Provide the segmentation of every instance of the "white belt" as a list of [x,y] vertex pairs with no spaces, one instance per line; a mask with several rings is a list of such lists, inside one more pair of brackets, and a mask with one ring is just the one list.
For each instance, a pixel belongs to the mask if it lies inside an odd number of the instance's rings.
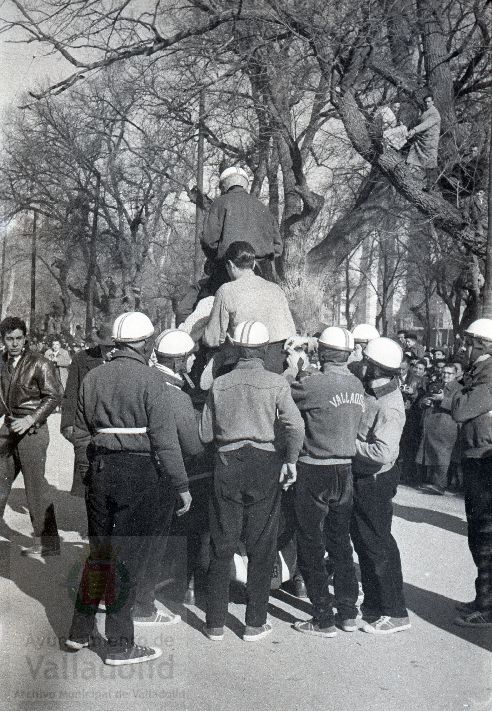
[[127,427],[129,428],[121,427],[108,427],[106,428],[101,428],[96,430],[96,433],[100,434],[147,434],[147,427]]

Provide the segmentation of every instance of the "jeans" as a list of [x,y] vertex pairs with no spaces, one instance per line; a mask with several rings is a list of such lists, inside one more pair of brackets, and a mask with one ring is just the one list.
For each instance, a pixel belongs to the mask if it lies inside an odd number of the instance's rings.
[[352,541],[358,556],[364,597],[363,608],[365,614],[384,615],[400,618],[407,617],[407,613],[403,590],[403,581],[399,549],[391,533],[391,528],[393,511],[392,500],[396,493],[399,479],[398,466],[376,475],[362,478],[354,477],[354,504],[351,528]]
[[43,547],[57,549],[60,545],[54,508],[45,474],[46,454],[49,441],[49,437],[47,424],[43,424],[31,434],[27,433],[20,437],[16,435],[3,425],[0,430],[0,518],[4,513],[5,508],[14,480],[21,469],[24,479],[27,502],[35,536],[40,537]]
[[477,569],[477,577],[475,582],[476,594],[476,606],[480,611],[492,611],[492,456],[485,459],[467,459],[463,461],[463,476],[465,495],[465,508],[468,525],[468,542],[470,551]]
[[143,616],[152,615],[155,611],[155,588],[158,582],[162,579],[163,561],[166,550],[168,536],[176,500],[176,493],[174,488],[167,477],[162,477],[159,482],[159,487],[155,504],[156,512],[154,530],[151,537],[147,542],[147,546],[142,561],[136,593],[136,597],[133,616]]
[[106,636],[110,645],[116,649],[123,649],[133,645],[134,632],[131,614],[134,603],[138,578],[151,537],[155,531],[156,514],[159,500],[159,477],[151,457],[125,452],[97,454],[92,461],[87,481],[86,500],[89,534],[90,554],[85,564],[77,596],[70,634],[71,639],[85,639],[93,633],[96,614],[100,600],[104,597],[106,604]]
[[214,489],[210,504],[210,528],[211,538],[210,561],[207,584],[207,600],[206,619],[208,627],[224,627],[227,613],[231,562],[240,540],[244,538],[248,560],[248,574],[246,590],[247,603],[245,621],[248,626],[259,627],[266,622],[272,572],[275,560],[279,517],[281,488],[279,482],[281,463],[275,452],[261,450],[250,446],[244,446],[237,450],[217,454],[214,472]]
[[356,603],[358,595],[358,587],[353,560],[350,539],[350,524],[352,509],[352,477],[351,464],[315,465],[299,463],[296,487],[296,511],[299,528],[298,535],[298,565],[306,584],[308,595],[313,605],[313,616],[321,627],[331,626],[334,618],[329,588],[329,579],[324,558],[327,549],[334,568],[334,587],[338,613],[342,619],[354,619],[357,614]]

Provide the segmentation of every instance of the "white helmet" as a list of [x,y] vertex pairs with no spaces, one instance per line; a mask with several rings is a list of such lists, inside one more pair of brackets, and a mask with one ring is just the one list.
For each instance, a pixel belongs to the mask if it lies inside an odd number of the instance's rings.
[[485,318],[481,318],[476,320],[466,329],[465,334],[472,337],[483,340],[488,341],[492,341],[492,319]]
[[117,317],[114,322],[112,331],[112,335],[115,342],[131,343],[145,340],[154,334],[154,326],[148,317],[144,314],[140,312],[125,312]]
[[366,343],[381,336],[375,327],[369,324],[357,324],[352,330],[352,334],[356,343]]
[[258,321],[244,321],[236,326],[232,339],[235,345],[249,347],[258,347],[263,346],[269,343],[269,335],[267,327],[262,323]]
[[246,190],[249,186],[249,177],[245,170],[239,167],[235,166],[226,169],[222,172],[219,178],[220,183],[223,184],[224,189],[226,190],[235,185],[241,186]]
[[177,329],[167,329],[160,334],[155,341],[154,348],[157,354],[172,357],[182,357],[188,355],[193,350],[195,345],[193,340],[187,332]]
[[352,334],[346,328],[335,326],[331,326],[323,330],[318,340],[318,345],[323,345],[332,349],[341,351],[350,352],[354,349],[354,339]]
[[391,339],[384,337],[379,337],[368,342],[367,346],[364,350],[364,357],[369,361],[377,365],[386,370],[393,371],[397,371],[400,367],[403,357],[403,350],[396,342]]

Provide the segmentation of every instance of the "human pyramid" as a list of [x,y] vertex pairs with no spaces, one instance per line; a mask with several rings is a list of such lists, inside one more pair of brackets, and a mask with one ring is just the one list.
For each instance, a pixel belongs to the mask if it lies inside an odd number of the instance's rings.
[[[248,555],[244,642],[260,641],[273,631],[266,611],[278,554],[278,541],[287,499],[291,502],[297,546],[289,567],[299,595],[307,594],[312,604],[312,618],[294,623],[297,632],[328,638],[360,628],[373,635],[386,635],[410,629],[399,550],[392,533],[392,503],[399,481],[400,442],[407,418],[400,375],[404,353],[399,342],[382,336],[369,324],[360,324],[351,331],[334,324],[310,339],[298,335],[285,295],[275,280],[274,260],[283,247],[277,227],[267,208],[247,192],[248,176],[242,169],[230,168],[221,175],[223,194],[211,206],[204,226],[203,245],[209,262],[198,291],[188,294],[180,310],[179,327],[156,335],[151,320],[140,311],[119,314],[95,355],[80,350],[70,365],[65,394],[52,361],[28,349],[25,322],[8,316],[0,325],[4,348],[1,375],[1,400],[5,421],[1,429],[0,498],[3,513],[15,475],[22,468],[36,542],[23,553],[32,559],[61,554],[55,513],[44,474],[48,416],[62,402],[62,434],[75,445],[75,483],[85,491],[90,551],[82,574],[66,646],[73,651],[100,643],[94,619],[103,602],[105,606],[104,662],[112,666],[156,660],[162,650],[135,644],[135,626],[177,624],[181,617],[163,612],[155,603],[169,530],[178,525],[188,538],[189,582],[185,600],[193,602],[195,584],[206,582],[206,618],[203,633],[214,642],[224,639],[231,569],[240,548]],[[476,629],[492,625],[491,541],[492,383],[492,319],[479,319],[468,328],[469,371],[446,405],[460,431],[470,548],[478,571],[475,601],[464,604],[455,623]],[[352,545],[358,556],[363,597],[361,609]],[[334,598],[328,588],[333,574]]]

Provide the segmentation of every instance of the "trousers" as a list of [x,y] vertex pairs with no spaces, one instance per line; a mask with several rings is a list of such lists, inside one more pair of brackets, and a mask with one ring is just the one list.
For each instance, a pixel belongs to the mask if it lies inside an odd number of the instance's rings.
[[244,538],[248,561],[248,571],[246,591],[247,600],[245,621],[248,626],[260,627],[266,622],[271,576],[275,560],[280,507],[281,488],[279,482],[281,463],[276,452],[260,450],[248,445],[236,450],[217,454],[214,470],[214,486],[210,504],[209,518],[211,539],[210,560],[207,582],[207,596],[206,619],[208,627],[224,627],[229,597],[229,585],[231,564],[240,540]]
[[477,569],[477,577],[475,582],[476,594],[476,606],[480,611],[492,611],[492,456],[485,459],[467,459],[463,461],[463,477],[465,496],[465,508],[468,526],[468,542],[470,551]]
[[86,483],[86,499],[90,552],[83,571],[77,595],[70,633],[71,639],[85,639],[93,633],[96,614],[100,600],[104,597],[106,605],[106,636],[110,645],[120,650],[132,645],[134,641],[132,614],[138,580],[155,529],[160,490],[158,473],[150,456],[126,452],[95,454],[90,463],[90,468]]
[[351,535],[355,550],[358,556],[364,597],[363,608],[365,614],[384,615],[401,618],[407,617],[407,613],[403,590],[403,581],[399,549],[391,531],[393,511],[392,500],[396,493],[399,479],[399,469],[395,465],[392,469],[375,475],[362,478],[354,477],[354,505],[351,526]]
[[358,595],[358,586],[352,554],[352,547],[350,541],[350,525],[352,510],[352,475],[351,464],[315,465],[299,463],[295,504],[298,523],[298,566],[306,584],[307,592],[313,606],[313,616],[321,627],[331,626],[334,619],[331,598],[329,591],[329,578],[325,563],[325,550],[327,550],[334,569],[334,590],[337,602],[338,613],[342,619],[354,619],[357,614],[356,603]]
[[23,473],[28,508],[35,536],[41,537],[41,542],[44,547],[59,547],[59,538],[53,502],[45,476],[46,455],[49,442],[49,436],[47,424],[43,424],[32,433],[27,433],[20,437],[11,431],[4,425],[0,429],[0,517],[3,516],[13,483],[19,472]]

